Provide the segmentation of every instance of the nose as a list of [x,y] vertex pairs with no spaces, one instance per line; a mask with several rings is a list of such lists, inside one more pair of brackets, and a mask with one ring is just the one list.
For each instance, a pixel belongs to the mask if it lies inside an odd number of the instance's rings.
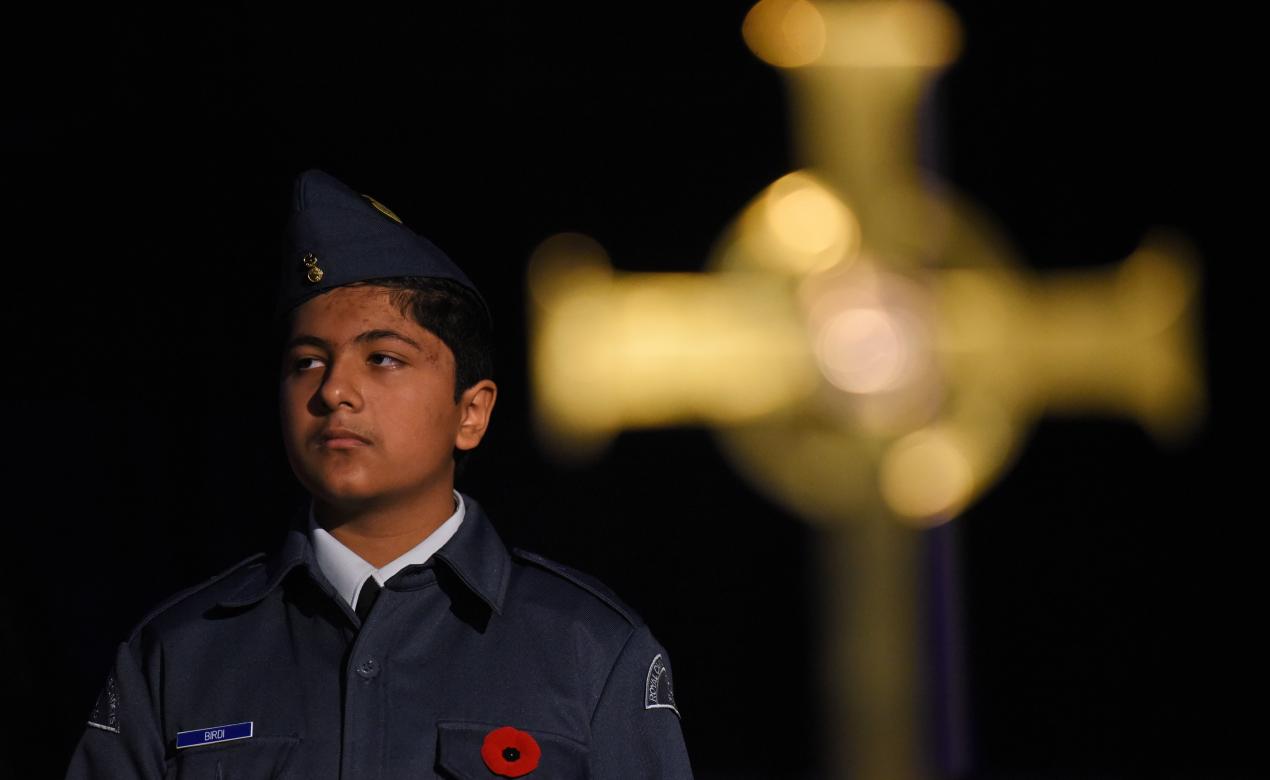
[[355,411],[361,408],[362,398],[360,387],[360,378],[350,359],[332,358],[317,394],[317,398],[326,409],[333,411],[343,406]]

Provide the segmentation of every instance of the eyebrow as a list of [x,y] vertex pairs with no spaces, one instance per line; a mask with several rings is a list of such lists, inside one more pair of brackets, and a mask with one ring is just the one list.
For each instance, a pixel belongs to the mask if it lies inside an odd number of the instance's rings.
[[[422,353],[423,348],[417,341],[397,331],[389,329],[376,329],[360,333],[352,340],[356,343],[366,343],[383,339],[390,339],[404,342]],[[291,339],[287,344],[285,349],[289,350],[302,345],[311,345],[330,351],[331,343],[319,337],[308,334],[301,334]]]

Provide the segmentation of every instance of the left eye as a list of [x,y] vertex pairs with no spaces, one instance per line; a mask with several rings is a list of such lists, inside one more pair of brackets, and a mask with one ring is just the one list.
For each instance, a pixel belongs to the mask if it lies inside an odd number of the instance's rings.
[[371,355],[370,360],[381,366],[398,365],[402,362],[396,358],[389,355],[376,353],[378,354]]

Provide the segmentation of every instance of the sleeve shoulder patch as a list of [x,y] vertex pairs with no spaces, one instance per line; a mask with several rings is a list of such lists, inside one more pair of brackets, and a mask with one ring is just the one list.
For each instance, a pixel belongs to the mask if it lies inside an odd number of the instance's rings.
[[512,555],[516,558],[536,566],[568,581],[574,585],[590,593],[619,614],[634,627],[642,626],[643,622],[637,614],[600,581],[584,573],[531,552],[519,549],[512,549]]
[[679,717],[679,711],[675,702],[671,669],[665,661],[663,655],[659,653],[652,660],[649,666],[645,686],[645,709],[670,709]]
[[108,677],[88,717],[87,726],[115,733],[120,733],[119,720],[119,693],[113,672]]

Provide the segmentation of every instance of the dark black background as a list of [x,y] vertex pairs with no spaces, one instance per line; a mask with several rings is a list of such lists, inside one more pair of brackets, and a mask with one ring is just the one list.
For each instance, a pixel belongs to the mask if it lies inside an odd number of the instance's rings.
[[[516,3],[283,11],[228,4],[214,11],[118,9],[15,13],[4,30],[3,196],[5,300],[3,649],[7,708],[20,722],[7,728],[0,775],[59,776],[120,638],[157,601],[272,543],[298,494],[278,442],[268,325],[279,233],[295,172],[320,166],[383,201],[463,264],[497,311],[500,399],[493,430],[460,487],[480,499],[510,540],[599,575],[642,613],[671,651],[690,749],[701,778],[820,776],[823,745],[812,660],[817,634],[816,532],[763,499],[728,469],[706,430],[623,433],[599,461],[567,467],[543,459],[530,432],[525,366],[524,266],[535,244],[555,232],[575,229],[598,239],[622,269],[697,271],[722,228],[758,190],[793,167],[782,78],[747,51],[738,30],[749,3]],[[1117,264],[1153,225],[1178,228],[1202,254],[1209,410],[1205,426],[1181,445],[1162,446],[1129,419],[1042,419],[1012,472],[957,521],[966,616],[970,777],[1241,776],[1264,764],[1256,746],[1262,659],[1249,635],[1257,620],[1255,467],[1261,458],[1237,374],[1249,336],[1240,319],[1254,306],[1242,233],[1227,211],[1242,153],[1226,91],[1229,68],[1216,21],[1188,8],[1136,3],[1094,10],[1063,3],[959,3],[966,53],[939,83],[929,118],[944,176],[991,212],[1034,270]]]

